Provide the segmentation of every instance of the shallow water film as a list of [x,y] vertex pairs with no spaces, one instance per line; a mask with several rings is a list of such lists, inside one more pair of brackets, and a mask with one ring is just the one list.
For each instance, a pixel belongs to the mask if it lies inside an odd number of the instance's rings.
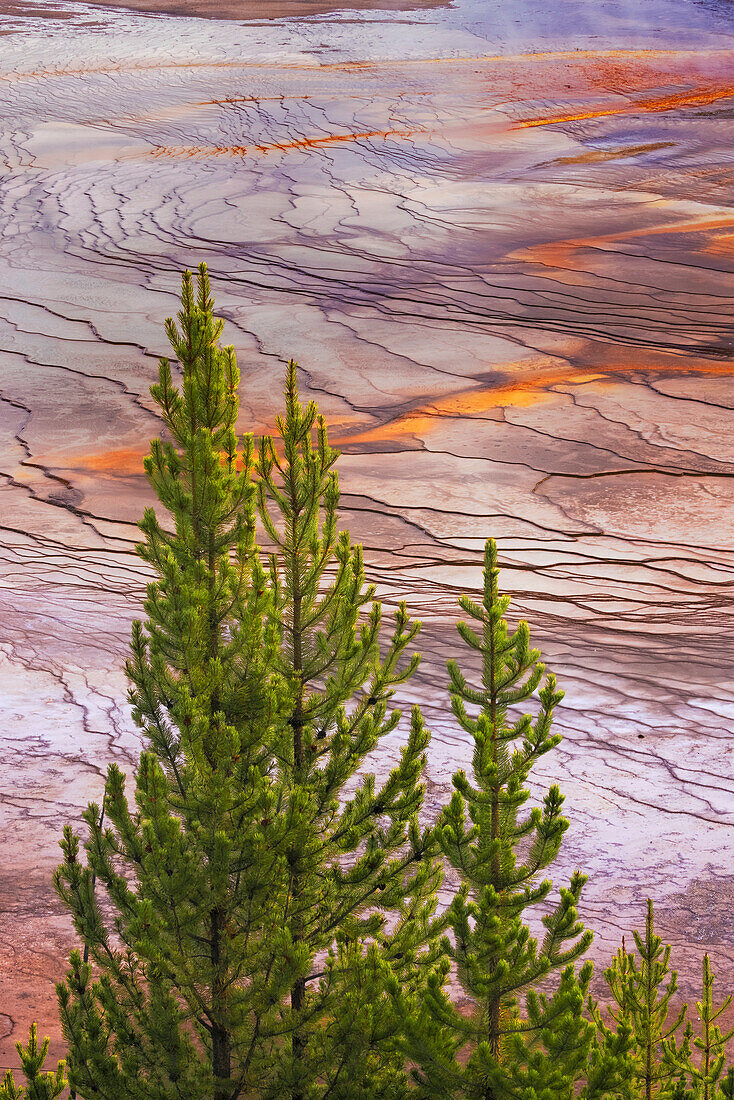
[[268,431],[279,408],[284,359],[298,358],[303,392],[319,401],[339,447],[346,520],[387,603],[403,598],[424,622],[422,670],[409,688],[431,725],[429,810],[442,805],[454,770],[470,758],[445,705],[445,658],[456,652],[456,596],[478,586],[483,540],[498,539],[505,586],[567,694],[557,720],[565,741],[541,766],[540,782],[559,779],[572,825],[554,876],[562,882],[577,865],[591,874],[582,915],[597,930],[594,958],[607,960],[622,934],[643,923],[645,897],[655,898],[660,933],[675,944],[684,994],[697,979],[700,955],[709,949],[722,988],[734,988],[732,557],[734,526],[734,171],[734,5],[728,0],[465,0],[404,10],[329,11],[328,3],[282,5],[269,20],[257,4],[191,5],[201,18],[70,3],[6,2],[0,25],[1,192],[0,383],[2,805],[0,904],[0,1065],[17,1064],[13,1044],[32,1018],[57,1038],[52,980],[62,973],[73,935],[50,887],[61,826],[101,793],[108,760],[131,766],[140,747],[126,704],[122,664],[147,575],[134,554],[137,518],[151,498],[140,469],[158,424],[148,390],[167,345],[161,321],[176,309],[179,271],[204,259],[242,371],[242,430]]

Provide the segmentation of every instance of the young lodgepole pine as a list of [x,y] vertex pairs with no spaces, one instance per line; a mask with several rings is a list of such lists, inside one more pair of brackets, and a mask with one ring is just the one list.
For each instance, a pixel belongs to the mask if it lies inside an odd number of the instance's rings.
[[34,1022],[30,1028],[28,1045],[24,1046],[19,1040],[15,1045],[21,1060],[21,1070],[26,1082],[25,1086],[16,1086],[12,1071],[7,1069],[0,1084],[0,1100],[55,1100],[66,1090],[65,1062],[60,1061],[55,1072],[43,1070],[49,1046],[49,1039],[45,1038],[39,1046],[37,1034],[37,1027]]
[[[608,1011],[611,1021],[629,1030],[631,1037],[630,1049],[627,1054],[623,1088],[612,1095],[628,1100],[652,1100],[656,1098],[690,1100],[690,1094],[685,1085],[690,1051],[687,1033],[679,1045],[678,1036],[688,1011],[685,1005],[677,1012],[672,1012],[671,1001],[677,990],[677,972],[670,969],[671,946],[663,947],[661,939],[655,934],[653,904],[648,898],[644,939],[637,931],[633,932],[637,954],[628,952],[623,944],[604,974],[613,1002]],[[592,1004],[592,1015],[603,1043],[614,1042],[614,1034],[604,1022],[598,1005]]]
[[169,360],[161,359],[159,382],[152,389],[168,438],[154,440],[144,469],[164,511],[146,510],[141,526],[145,539],[137,551],[154,573],[145,600],[146,623],[134,623],[129,673],[133,713],[147,744],[133,775],[134,797],[128,797],[126,780],[116,763],[109,766],[104,795],[104,824],[95,803],[86,810],[86,860],[80,858],[80,840],[67,825],[61,843],[64,859],[54,881],[88,953],[88,962],[75,950],[66,980],[58,988],[61,1018],[69,1049],[68,1076],[77,1096],[104,1100],[234,1100],[250,1096],[270,1079],[274,1046],[284,1043],[278,1005],[303,967],[304,948],[292,943],[281,921],[287,881],[282,849],[283,827],[270,772],[279,754],[285,693],[271,667],[280,642],[267,581],[255,543],[255,496],[252,441],[236,439],[238,373],[233,349],[219,345],[223,322],[215,319],[206,268],[202,265],[195,283],[188,271],[183,277],[180,313],[165,325],[182,378],[176,386]]
[[360,769],[370,754],[398,725],[402,713],[390,707],[393,694],[413,673],[420,658],[410,650],[420,624],[410,622],[404,605],[397,608],[390,638],[381,642],[382,608],[365,579],[362,551],[338,525],[339,486],[335,465],[337,455],[328,444],[326,426],[313,402],[304,407],[299,400],[296,363],[288,363],[284,416],[278,419],[278,440],[262,439],[258,459],[260,516],[273,550],[270,574],[274,584],[272,610],[283,637],[276,669],[290,688],[289,738],[280,763],[281,811],[287,823],[288,895],[281,919],[293,943],[304,952],[309,964],[292,984],[290,998],[291,1043],[283,1055],[278,1096],[298,1100],[376,1100],[402,1097],[406,1087],[402,1055],[397,1051],[394,1007],[384,988],[391,976],[409,990],[417,989],[437,950],[437,926],[432,918],[440,875],[431,831],[419,828],[425,751],[429,737],[416,707],[397,763],[380,782]]
[[[719,1006],[715,1007],[713,999],[713,988],[715,977],[711,967],[709,955],[705,953],[702,965],[702,998],[696,1005],[702,1033],[694,1037],[690,1021],[686,1030],[685,1051],[687,1055],[685,1068],[692,1085],[692,1094],[695,1100],[715,1100],[720,1094],[718,1087],[724,1073],[727,1045],[734,1036],[734,1028],[722,1032],[718,1022],[732,1003],[732,995],[727,995]],[[698,1053],[698,1059],[694,1060],[690,1052],[691,1040]],[[674,1045],[671,1051],[677,1064],[680,1060],[678,1050]]]
[[[539,652],[530,648],[526,622],[510,633],[505,618],[511,598],[499,593],[496,544],[491,540],[485,545],[483,602],[463,596],[459,605],[473,623],[461,622],[457,628],[464,643],[480,657],[479,683],[470,684],[455,660],[449,662],[451,704],[459,726],[474,742],[472,770],[454,775],[454,795],[437,822],[440,847],[461,883],[448,909],[451,941],[445,940],[445,957],[430,981],[427,995],[421,1001],[393,987],[401,1016],[406,1054],[413,1064],[418,1096],[438,1100],[573,1100],[578,1084],[588,1073],[594,1029],[582,1014],[592,969],[589,962],[576,974],[573,962],[587,950],[592,936],[577,920],[577,906],[586,876],[576,872],[555,906],[541,918],[546,933],[539,944],[525,920],[526,913],[539,906],[546,908],[552,885],[541,873],[554,861],[569,823],[562,815],[563,796],[553,784],[538,807],[524,810],[530,796],[526,783],[534,765],[561,741],[552,731],[553,711],[563,696],[550,674],[538,694],[538,717],[512,715],[511,709],[534,696],[545,675]],[[591,1066],[593,1082],[580,1095],[599,1096],[619,1057],[599,1056]],[[444,987],[450,973],[454,988],[449,995]],[[457,999],[467,1006],[459,1012]]]

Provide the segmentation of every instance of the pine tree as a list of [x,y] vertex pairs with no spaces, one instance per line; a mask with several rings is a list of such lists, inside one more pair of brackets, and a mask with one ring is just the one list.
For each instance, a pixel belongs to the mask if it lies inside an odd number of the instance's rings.
[[412,676],[420,657],[409,653],[420,624],[410,622],[404,604],[396,610],[391,638],[381,645],[382,609],[365,577],[362,548],[351,544],[348,531],[339,531],[337,454],[329,447],[325,423],[313,401],[304,408],[298,396],[296,363],[288,363],[284,417],[278,418],[278,445],[268,437],[261,441],[258,460],[260,517],[272,545],[273,614],[284,635],[276,668],[290,689],[289,737],[280,762],[281,811],[287,823],[288,905],[282,917],[292,941],[307,953],[308,965],[292,984],[290,997],[292,1040],[280,1069],[279,1096],[356,1100],[403,1095],[405,1080],[395,1042],[395,1018],[391,999],[385,996],[385,977],[393,975],[408,989],[416,987],[424,964],[430,963],[436,928],[432,920],[440,868],[433,856],[432,832],[418,826],[423,797],[422,778],[429,736],[417,707],[413,709],[409,735],[396,765],[380,784],[371,773],[356,775],[372,751],[398,726],[402,712],[390,706],[394,692]]
[[26,1082],[25,1087],[16,1085],[12,1071],[7,1070],[0,1085],[0,1100],[54,1100],[62,1094],[67,1086],[65,1074],[65,1062],[59,1061],[56,1072],[44,1071],[43,1067],[48,1053],[49,1043],[47,1036],[39,1046],[37,1035],[37,1027],[34,1022],[30,1027],[29,1040],[26,1047],[19,1040],[15,1045],[21,1060],[21,1069]]
[[[528,627],[524,621],[510,634],[504,617],[511,599],[499,594],[496,544],[490,539],[485,548],[483,603],[462,596],[460,608],[479,625],[478,631],[464,621],[457,626],[462,639],[481,659],[481,685],[471,687],[455,660],[449,662],[451,704],[457,723],[475,741],[471,779],[462,770],[454,776],[455,793],[437,822],[440,847],[462,882],[448,912],[453,943],[445,942],[446,955],[421,1002],[394,989],[401,1012],[406,1054],[416,1064],[415,1077],[421,1097],[487,1100],[515,1097],[525,1100],[570,1100],[585,1069],[592,1042],[592,1028],[582,1012],[592,968],[587,963],[577,977],[572,963],[588,948],[592,935],[578,921],[576,908],[586,876],[576,872],[555,907],[541,919],[546,933],[540,946],[523,919],[525,911],[548,901],[552,882],[539,878],[558,853],[568,823],[562,815],[563,798],[554,784],[539,807],[521,812],[530,795],[525,784],[535,763],[558,744],[560,737],[552,732],[553,711],[563,696],[550,674],[539,693],[539,714],[512,719],[510,708],[531,698],[539,687],[545,671],[538,651],[530,648]],[[458,1011],[443,987],[450,973],[471,1006],[466,1013]],[[555,970],[561,978],[552,994],[536,990]],[[599,1094],[601,1061],[597,1061],[594,1096]]]
[[[677,1014],[672,1014],[670,1002],[677,991],[677,972],[670,970],[671,946],[663,947],[661,939],[654,932],[653,900],[648,899],[644,940],[636,930],[634,936],[638,959],[623,946],[604,975],[614,1003],[609,1010],[611,1021],[631,1031],[632,1043],[627,1059],[626,1084],[617,1094],[625,1100],[651,1100],[655,1097],[687,1096],[685,1077],[689,1051],[688,1042],[685,1035],[680,1045],[677,1038],[688,1010],[683,1006]],[[600,1033],[607,1042],[614,1034],[604,1022],[598,1007],[594,1006],[593,1015]]]
[[604,1095],[612,1100],[634,1100],[634,1060],[635,1042],[633,1032],[633,1023],[629,1007],[627,988],[631,970],[631,956],[626,949],[625,937],[623,935],[621,947],[617,951],[612,965],[605,970],[604,976],[613,998],[614,1007],[608,1007],[608,1017],[615,1027],[610,1027],[604,1018],[598,1001],[590,997],[586,1000],[590,1016],[596,1027],[595,1048],[603,1054],[619,1059],[619,1072]]
[[[588,1100],[633,1100],[630,1056],[633,1046],[632,1030],[629,1021],[625,1019],[618,1021],[614,1030],[601,1023],[598,1003],[590,995],[587,999],[587,1009],[590,1017],[597,1026],[597,1032],[594,1036],[585,1073],[585,1082],[581,1090],[581,1096]],[[689,1100],[682,1095],[678,1100]]]
[[144,469],[171,523],[167,528],[149,508],[140,524],[146,539],[137,550],[154,574],[145,603],[147,622],[134,624],[129,672],[133,713],[147,743],[134,776],[134,806],[126,796],[126,780],[116,763],[109,766],[104,797],[104,822],[98,805],[91,804],[83,816],[87,827],[86,862],[81,862],[79,838],[66,826],[61,844],[65,860],[54,877],[58,893],[70,912],[90,962],[75,950],[66,981],[58,986],[61,1020],[69,1048],[69,1080],[79,1096],[119,1100],[236,1100],[268,1077],[272,1046],[283,1042],[278,1005],[304,963],[279,919],[285,905],[286,865],[281,853],[284,828],[270,771],[279,752],[286,695],[270,666],[280,643],[270,607],[269,583],[256,551],[252,440],[237,444],[238,374],[233,349],[219,346],[222,322],[215,319],[206,270],[202,264],[196,288],[189,272],[184,275],[178,325],[170,318],[165,327],[183,378],[175,387],[169,360],[161,359],[158,385],[151,388],[169,438],[154,441]]
[[[717,1022],[732,1003],[732,996],[728,995],[717,1009],[713,1002],[713,987],[715,978],[711,968],[709,955],[705,953],[702,965],[702,999],[695,1003],[701,1024],[701,1035],[694,1038],[690,1022],[686,1034],[686,1049],[690,1052],[690,1043],[693,1038],[693,1045],[700,1054],[698,1061],[694,1061],[689,1053],[685,1061],[685,1068],[692,1084],[692,1094],[695,1100],[714,1100],[718,1094],[717,1087],[723,1075],[727,1044],[734,1035],[734,1027],[726,1032],[722,1032]],[[679,1053],[674,1047],[671,1052],[675,1058]]]
[[[392,1001],[384,992],[388,974],[416,989],[422,971],[419,956],[433,959],[435,890],[440,877],[431,831],[418,826],[427,733],[417,708],[399,761],[383,782],[355,775],[380,740],[396,728],[401,713],[389,706],[395,692],[413,673],[419,657],[408,654],[418,628],[400,606],[388,644],[381,646],[381,609],[365,579],[362,554],[338,528],[336,458],[314,404],[304,410],[298,400],[295,364],[289,365],[285,417],[279,421],[283,455],[266,438],[259,447],[257,490],[253,486],[253,444],[235,437],[238,379],[234,351],[218,346],[223,324],[214,318],[206,271],[202,266],[196,291],[188,272],[182,282],[182,310],[166,329],[183,377],[178,390],[168,361],[161,360],[159,384],[151,389],[170,439],[154,441],[145,471],[173,524],[170,531],[147,509],[139,553],[157,575],[147,591],[145,625],[135,624],[129,666],[133,712],[148,745],[135,772],[135,807],[130,807],[121,770],[109,767],[103,809],[92,803],[83,815],[89,834],[82,863],[79,839],[65,828],[56,886],[85,944],[85,958],[77,950],[58,996],[69,1052],[70,1081],[79,1095],[134,1100],[271,1098],[398,1099],[405,1090]],[[270,575],[263,569],[255,542],[255,495],[273,548]]]

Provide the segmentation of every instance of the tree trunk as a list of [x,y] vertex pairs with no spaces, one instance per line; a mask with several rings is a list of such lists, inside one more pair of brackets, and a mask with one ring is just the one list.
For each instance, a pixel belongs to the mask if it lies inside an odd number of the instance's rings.
[[226,976],[222,973],[221,962],[221,939],[224,932],[224,915],[220,909],[213,909],[211,915],[211,941],[212,987],[212,1003],[214,1022],[212,1029],[212,1069],[214,1080],[214,1100],[226,1100],[230,1093],[231,1063],[231,1038],[229,1030],[222,1021],[226,1016]]
[[[500,1031],[501,1009],[500,997],[491,998],[489,1009],[489,1040],[492,1056],[499,1065],[501,1056],[501,1035]],[[498,728],[497,699],[498,689],[494,678],[495,664],[494,633],[490,640],[491,678],[492,759],[496,766],[498,758]],[[495,787],[492,791],[491,812],[491,838],[494,843],[500,836],[500,811],[499,788]],[[501,862],[498,850],[492,857],[492,884],[499,893],[501,871]],[[493,1100],[492,1090],[488,1090],[487,1100]],[[496,960],[490,959],[490,967],[496,965]]]
[[[294,1012],[300,1012],[304,1006],[306,985],[305,979],[297,979],[291,991],[291,1007]],[[292,1037],[292,1053],[294,1061],[298,1066],[304,1055],[306,1045],[305,1038],[299,1030],[295,1030]],[[292,1100],[303,1100],[303,1095],[297,1083],[292,1094]]]
[[[295,783],[302,782],[303,756],[303,661],[301,623],[300,565],[297,542],[297,521],[294,517],[292,532],[294,556],[293,578],[293,669],[298,680],[292,718],[294,778]],[[294,944],[300,942],[302,933],[301,922],[301,885],[297,874],[293,874],[291,885],[291,902],[294,912],[291,922],[291,933]],[[292,1036],[292,1053],[296,1074],[296,1082],[292,1094],[292,1100],[304,1100],[298,1079],[299,1066],[305,1053],[306,1040],[302,1031],[297,1027]],[[305,1003],[306,981],[299,977],[291,989],[291,1006],[294,1013],[302,1011]]]

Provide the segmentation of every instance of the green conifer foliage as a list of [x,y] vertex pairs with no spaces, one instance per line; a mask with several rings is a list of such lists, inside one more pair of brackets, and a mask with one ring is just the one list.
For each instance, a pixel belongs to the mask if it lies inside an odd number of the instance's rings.
[[325,424],[313,402],[304,407],[298,396],[296,363],[290,362],[286,373],[285,416],[278,419],[278,441],[262,439],[259,450],[259,511],[272,546],[273,616],[284,637],[276,668],[290,689],[289,737],[280,762],[281,811],[287,824],[288,901],[282,917],[292,941],[307,953],[308,966],[293,983],[290,995],[292,1042],[281,1067],[280,1095],[302,1100],[324,1097],[357,1100],[400,1096],[404,1086],[401,1056],[395,1053],[395,1023],[391,1000],[384,995],[386,973],[394,976],[408,989],[419,981],[419,957],[435,935],[432,917],[440,868],[433,856],[432,834],[417,824],[423,798],[422,775],[429,736],[417,707],[413,709],[409,735],[396,765],[379,784],[373,774],[355,776],[368,756],[397,725],[402,714],[390,705],[396,689],[411,677],[420,658],[410,650],[420,624],[410,622],[404,604],[397,609],[390,638],[381,644],[382,609],[365,577],[362,551],[338,525],[339,484]]
[[147,590],[145,625],[135,624],[128,667],[134,716],[148,744],[134,775],[134,804],[127,798],[125,777],[115,763],[109,767],[104,798],[105,824],[95,803],[83,814],[89,836],[83,863],[78,839],[67,825],[61,845],[64,857],[54,882],[87,949],[89,962],[75,950],[66,981],[58,986],[61,1019],[69,1048],[69,1079],[79,1096],[109,1100],[236,1100],[269,1076],[270,1046],[282,1040],[278,1004],[303,966],[279,919],[285,904],[285,865],[281,857],[283,826],[268,769],[280,751],[282,691],[268,665],[279,644],[266,577],[254,541],[256,516],[252,440],[237,444],[238,374],[233,349],[219,346],[222,322],[214,319],[206,269],[201,266],[196,287],[189,273],[184,276],[178,323],[167,321],[167,332],[182,374],[181,387],[174,385],[170,363],[162,359],[158,385],[152,387],[169,439],[153,441],[145,472],[168,516],[163,521],[149,508],[140,524],[146,539],[138,550],[155,575]]
[[30,1026],[29,1040],[26,1047],[19,1040],[15,1045],[21,1060],[21,1069],[26,1082],[25,1087],[16,1085],[12,1071],[7,1070],[0,1085],[0,1100],[54,1100],[62,1094],[67,1086],[65,1075],[65,1061],[58,1062],[56,1073],[43,1070],[49,1046],[49,1040],[47,1036],[39,1046],[37,1034],[37,1027],[35,1023]]
[[599,1002],[590,997],[587,1002],[589,1014],[597,1029],[594,1047],[597,1056],[603,1059],[610,1058],[617,1066],[618,1072],[614,1079],[610,1078],[608,1090],[602,1094],[612,1100],[632,1100],[636,1095],[633,1081],[635,1044],[632,1019],[628,1004],[627,986],[631,971],[631,956],[626,949],[625,937],[623,935],[621,948],[617,950],[613,964],[605,970],[604,977],[612,994],[614,1007],[609,1007],[608,1012],[613,1028],[606,1022],[600,1008]]
[[[677,972],[670,970],[670,946],[663,947],[661,939],[654,932],[653,900],[648,899],[645,934],[644,938],[635,930],[634,937],[638,957],[626,951],[624,943],[604,975],[614,1003],[608,1013],[616,1025],[631,1032],[632,1042],[627,1058],[626,1082],[617,1095],[624,1100],[651,1100],[655,1097],[689,1096],[684,1086],[689,1050],[686,1036],[679,1045],[677,1038],[688,1010],[684,1006],[675,1014],[671,1013],[670,1003],[677,990]],[[613,1039],[614,1033],[604,1024],[598,1006],[593,1006],[594,1019],[605,1042]]]
[[[602,1023],[598,1003],[591,997],[587,997],[587,1005],[590,1016],[598,1027],[592,1043],[585,1075],[585,1082],[579,1094],[587,1100],[632,1100],[630,1053],[633,1047],[632,1030],[628,1020],[619,1020],[613,1030]],[[683,1096],[675,1100],[688,1100]]]
[[718,1094],[717,1087],[723,1075],[726,1056],[726,1045],[734,1035],[734,1027],[726,1032],[722,1032],[717,1022],[732,1003],[732,996],[728,995],[717,1009],[713,1004],[713,987],[715,979],[708,954],[703,957],[702,970],[702,1000],[695,1002],[701,1026],[701,1035],[694,1038],[692,1028],[689,1022],[686,1036],[688,1049],[693,1038],[693,1046],[700,1053],[697,1061],[689,1055],[686,1061],[686,1069],[692,1085],[692,1094],[695,1100],[714,1100]]
[[734,1067],[729,1067],[727,1071],[726,1077],[721,1080],[716,1095],[716,1100],[734,1100]]
[[[499,594],[496,544],[490,539],[485,548],[483,603],[462,596],[459,606],[478,626],[462,622],[457,626],[462,640],[481,657],[480,684],[471,686],[455,661],[449,662],[451,704],[459,726],[474,739],[472,776],[459,771],[454,778],[455,793],[437,823],[440,846],[462,883],[448,910],[453,941],[422,1002],[396,992],[406,1036],[406,1053],[414,1063],[419,1095],[434,1098],[569,1100],[584,1069],[592,1041],[592,1027],[581,1015],[592,965],[588,963],[577,977],[572,963],[587,949],[592,937],[578,921],[576,907],[586,878],[577,872],[555,907],[542,918],[546,934],[539,945],[523,918],[527,908],[546,904],[553,885],[540,875],[555,859],[568,823],[562,815],[563,796],[553,785],[540,806],[523,813],[529,794],[525,783],[535,763],[558,744],[560,737],[552,732],[553,711],[563,695],[549,675],[539,693],[539,715],[512,719],[510,708],[531,698],[540,686],[545,672],[538,651],[530,648],[527,623],[509,633],[505,617],[511,598]],[[469,1008],[459,1012],[443,987],[450,970]],[[535,990],[555,971],[561,974],[553,994]]]

